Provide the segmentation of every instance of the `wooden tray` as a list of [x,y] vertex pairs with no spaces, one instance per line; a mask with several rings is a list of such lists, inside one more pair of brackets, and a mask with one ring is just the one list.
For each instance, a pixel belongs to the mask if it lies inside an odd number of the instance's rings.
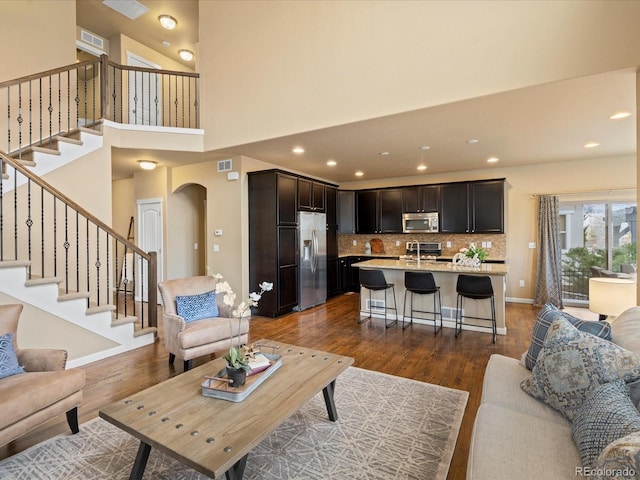
[[[221,399],[236,402],[241,402],[274,373],[279,369],[282,364],[281,355],[265,353],[261,352],[270,360],[271,365],[261,372],[247,376],[245,385],[238,387],[231,387],[228,382],[213,379],[205,378],[201,386],[203,396]],[[226,367],[219,371],[215,376],[221,378],[227,378]]]

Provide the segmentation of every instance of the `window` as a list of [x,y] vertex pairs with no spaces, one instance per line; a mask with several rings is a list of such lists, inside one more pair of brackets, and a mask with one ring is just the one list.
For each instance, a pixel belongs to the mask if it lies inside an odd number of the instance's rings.
[[588,303],[588,280],[592,273],[592,267],[599,267],[623,276],[628,272],[634,272],[636,267],[636,239],[637,203],[611,202],[561,202],[559,220],[559,240],[562,252],[563,298],[570,303]]

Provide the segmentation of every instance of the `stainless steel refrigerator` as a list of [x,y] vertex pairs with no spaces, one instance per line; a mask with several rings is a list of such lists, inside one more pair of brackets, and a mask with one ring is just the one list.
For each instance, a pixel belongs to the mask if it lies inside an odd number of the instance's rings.
[[327,272],[326,217],[325,213],[299,212],[298,219],[299,257],[298,261],[299,267],[298,306],[298,311],[327,302]]

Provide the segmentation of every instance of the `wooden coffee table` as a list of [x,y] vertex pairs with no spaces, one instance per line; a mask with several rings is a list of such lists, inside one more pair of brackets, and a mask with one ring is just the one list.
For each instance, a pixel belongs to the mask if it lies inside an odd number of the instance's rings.
[[[352,358],[268,340],[258,340],[255,344],[280,347],[274,352],[282,356],[282,366],[244,400],[239,403],[202,396],[201,385],[205,376],[214,375],[224,368],[224,360],[219,358],[105,407],[99,411],[99,416],[140,440],[140,446],[129,479],[141,479],[152,447],[158,449],[199,472],[212,478],[218,478],[224,473],[229,480],[242,478],[249,453],[260,442],[322,389],[330,421],[337,421],[337,414],[333,394],[337,377],[353,363]],[[272,349],[263,347],[263,350],[270,353]]]

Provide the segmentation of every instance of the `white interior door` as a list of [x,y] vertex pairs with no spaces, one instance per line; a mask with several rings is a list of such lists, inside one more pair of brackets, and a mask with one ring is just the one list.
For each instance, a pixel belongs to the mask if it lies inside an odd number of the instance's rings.
[[[163,229],[162,206],[162,199],[156,198],[154,199],[146,199],[137,201],[138,230],[137,235],[139,247],[146,252],[157,252],[157,281],[161,282],[163,278]],[[146,269],[142,269],[140,281],[136,287],[137,297],[141,294],[142,301],[147,301],[148,297],[148,275]],[[157,294],[157,301],[161,304],[161,297]]]
[[[132,124],[157,126],[162,124],[161,120],[162,104],[162,87],[161,83],[162,79],[160,75],[147,72],[130,72],[128,79],[129,86],[128,90],[129,94],[129,123]],[[147,68],[160,69],[160,66],[130,52],[127,52],[127,64],[130,66]]]

